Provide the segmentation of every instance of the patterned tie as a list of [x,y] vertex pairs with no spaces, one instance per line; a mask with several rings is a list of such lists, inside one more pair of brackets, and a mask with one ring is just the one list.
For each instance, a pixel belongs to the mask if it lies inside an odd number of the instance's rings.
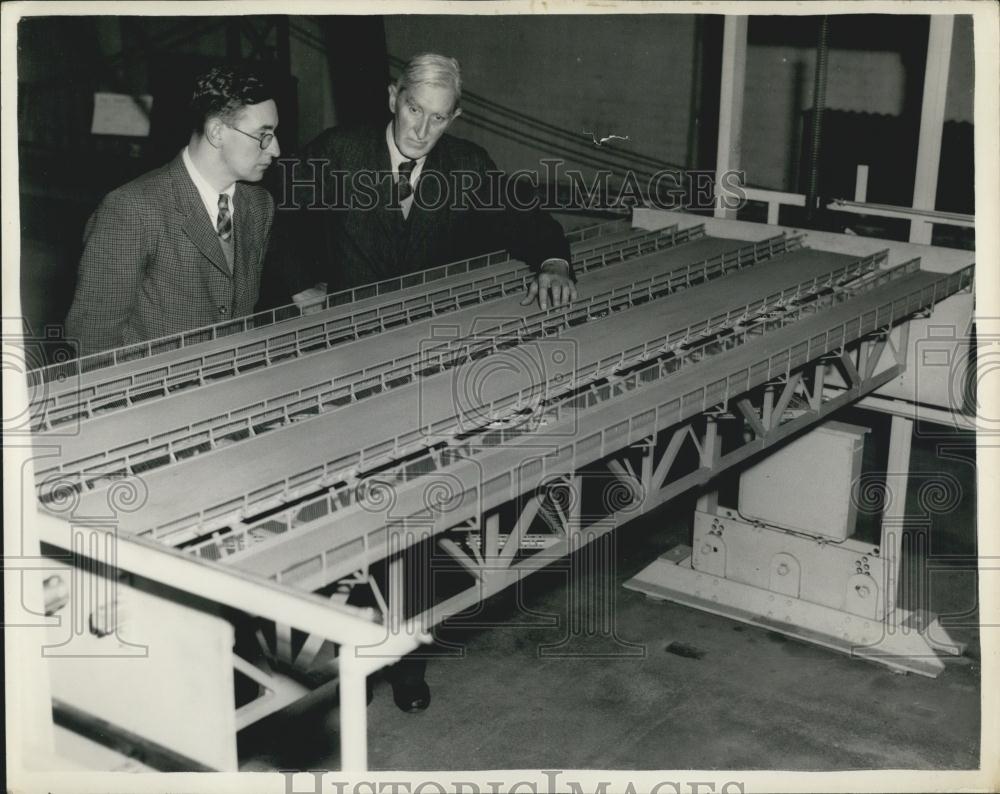
[[413,194],[413,189],[410,183],[410,178],[416,164],[416,160],[405,160],[399,165],[397,183],[398,193],[400,202],[404,201]]
[[229,242],[232,236],[232,218],[229,206],[229,196],[225,193],[219,194],[218,207],[217,234],[223,242]]

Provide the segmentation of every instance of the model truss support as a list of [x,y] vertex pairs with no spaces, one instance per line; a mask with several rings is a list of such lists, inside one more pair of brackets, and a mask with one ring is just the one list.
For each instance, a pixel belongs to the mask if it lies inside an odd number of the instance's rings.
[[249,678],[263,690],[263,695],[236,710],[236,728],[240,730],[289,705],[302,699],[310,690],[305,686],[296,682],[289,677],[275,673],[265,664],[255,665],[238,655],[233,654],[234,669]]
[[[488,511],[475,520],[465,520],[465,541],[450,533],[437,539],[437,546],[471,576],[471,585],[464,590],[413,614],[400,627],[404,633],[430,628],[485,599],[538,570],[603,537],[614,528],[692,488],[707,486],[722,472],[811,425],[897,376],[902,370],[906,346],[889,340],[890,328],[881,328],[848,346],[790,373],[786,378],[770,382],[673,427],[642,439],[604,460],[601,467],[567,472],[520,496],[512,510],[508,504]],[[739,422],[745,442],[723,452],[723,426],[732,437],[733,422]],[[584,505],[588,492],[592,497],[599,486],[610,494],[598,511]],[[699,509],[711,510],[717,507],[714,489],[701,494]],[[836,391],[823,389],[833,369],[847,386]]]
[[[887,327],[865,337],[846,350],[840,350],[790,374],[785,380],[771,382],[720,405],[707,416],[698,416],[665,431],[641,440],[605,461],[607,471],[626,487],[618,498],[624,506],[599,516],[582,514],[582,495],[588,486],[588,473],[569,472],[525,496],[510,521],[503,510],[493,510],[468,523],[480,528],[478,543],[462,543],[447,535],[438,541],[440,548],[470,574],[475,583],[465,591],[427,609],[414,618],[425,629],[491,595],[577,548],[581,539],[591,542],[638,513],[647,511],[693,487],[704,486],[723,471],[813,423],[895,377],[901,370],[906,347],[889,342]],[[750,440],[723,455],[718,423],[738,416],[749,430]],[[675,466],[684,447],[693,448],[700,464],[691,471]],[[846,387],[834,393],[824,391],[828,370],[838,369]],[[547,535],[528,544],[526,535],[537,518],[549,529]],[[714,494],[703,495],[703,506],[711,507]],[[522,550],[542,548],[537,554],[521,555]],[[793,402],[806,406],[792,409]]]
[[[820,419],[899,374],[905,361],[905,346],[889,342],[889,329],[882,329],[850,349],[823,358],[783,380],[769,383],[759,389],[730,400],[729,405],[671,429],[662,452],[657,458],[657,441],[652,436],[635,446],[641,457],[639,473],[626,456],[614,458],[607,464],[610,470],[642,494],[642,510],[648,510],[693,487],[705,485],[718,474]],[[723,455],[718,425],[722,420],[740,420],[751,439]],[[687,444],[698,454],[699,466],[692,471],[672,477],[680,452]],[[823,391],[829,369],[842,367],[847,389],[836,393]],[[701,510],[713,505],[714,492],[709,491],[701,496]],[[863,359],[862,372],[856,362]]]

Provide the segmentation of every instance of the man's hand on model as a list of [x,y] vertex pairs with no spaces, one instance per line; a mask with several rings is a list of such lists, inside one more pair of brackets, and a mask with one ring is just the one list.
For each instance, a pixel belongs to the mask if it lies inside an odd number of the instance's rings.
[[571,276],[569,263],[562,259],[551,259],[543,262],[537,275],[530,285],[525,299],[521,303],[522,307],[528,305],[537,298],[539,306],[542,310],[546,310],[549,306],[557,307],[570,303],[576,299],[577,295],[576,286]]
[[324,308],[324,304],[327,293],[327,287],[326,283],[320,283],[292,296],[293,302],[299,307],[302,314],[305,315],[315,313],[320,311]]

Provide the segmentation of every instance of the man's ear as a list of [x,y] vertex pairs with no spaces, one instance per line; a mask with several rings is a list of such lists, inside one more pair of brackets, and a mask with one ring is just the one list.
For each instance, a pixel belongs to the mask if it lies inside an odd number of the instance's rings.
[[388,87],[389,101],[389,108],[391,113],[395,115],[398,98],[398,91],[396,85],[391,85]]
[[220,147],[222,142],[223,129],[224,125],[219,117],[212,117],[206,120],[204,127],[204,137],[210,145],[216,148]]
[[454,110],[451,115],[449,122],[448,121],[449,127],[461,114],[463,110],[459,107]]

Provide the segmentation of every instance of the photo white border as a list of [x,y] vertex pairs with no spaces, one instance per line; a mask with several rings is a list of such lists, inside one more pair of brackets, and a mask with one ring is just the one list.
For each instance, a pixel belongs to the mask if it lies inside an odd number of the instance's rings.
[[[1000,338],[1000,107],[996,75],[1000,74],[999,6],[991,1],[855,2],[580,2],[556,0],[480,2],[388,0],[378,3],[247,0],[240,2],[11,2],[2,4],[0,77],[2,195],[0,199],[3,274],[2,317],[20,317],[18,166],[16,96],[16,25],[19,17],[41,15],[146,15],[207,16],[227,14],[404,14],[606,14],[615,13],[779,15],[860,14],[970,14],[974,17],[976,210],[976,309],[979,336]],[[997,681],[1000,641],[997,629],[981,632],[982,685],[981,770],[964,772],[906,771],[793,773],[773,771],[611,771],[604,773],[564,771],[557,780],[592,785],[604,780],[614,781],[606,791],[650,791],[660,783],[660,794],[676,791],[669,782],[680,783],[687,794],[691,783],[714,781],[716,793],[728,781],[739,781],[747,792],[867,792],[1000,791],[1000,700]],[[25,768],[24,726],[35,724],[20,698],[21,686],[10,684],[31,679],[33,667],[19,654],[15,635],[6,631],[7,763],[8,791],[21,792],[232,792],[288,792],[284,776],[264,773],[146,775],[135,773],[37,773]],[[393,792],[392,782],[435,781],[452,793],[454,781],[477,785],[484,791],[507,791],[512,783],[524,782],[518,791],[550,791],[552,777],[539,770],[496,772],[369,772],[354,776],[332,771],[323,778],[323,792]],[[981,621],[996,623],[1000,610],[1000,534],[997,530],[1000,459],[999,447],[978,447],[978,533],[980,557],[998,560],[992,575],[979,576]],[[29,450],[4,441],[5,541],[19,518],[19,475]],[[1000,407],[1000,378],[980,375],[979,404]],[[26,403],[25,387],[7,376],[3,383],[5,412]],[[19,591],[5,569],[5,610]],[[298,775],[293,791],[313,791],[309,775]],[[490,788],[489,783],[503,780],[508,788]],[[368,781],[374,788],[354,785]],[[439,790],[428,784],[425,793]]]

